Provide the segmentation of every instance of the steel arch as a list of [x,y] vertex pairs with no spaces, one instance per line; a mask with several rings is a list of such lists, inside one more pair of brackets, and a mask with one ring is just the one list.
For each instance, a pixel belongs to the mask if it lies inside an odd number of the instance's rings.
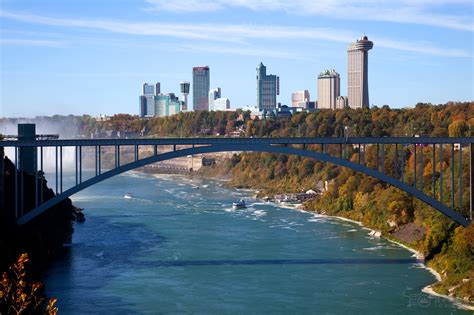
[[367,167],[344,159],[338,158],[322,153],[308,150],[296,149],[291,147],[270,145],[270,144],[261,145],[249,144],[213,144],[213,145],[190,148],[163,153],[135,161],[110,170],[87,180],[67,190],[42,204],[18,219],[18,224],[22,225],[27,223],[34,218],[68,197],[82,190],[109,178],[134,169],[150,164],[162,161],[185,156],[198,154],[231,151],[244,151],[276,153],[296,155],[311,158],[349,168],[356,171],[378,179],[404,191],[431,206],[454,221],[465,227],[469,225],[469,221],[460,214],[413,187],[375,170]]

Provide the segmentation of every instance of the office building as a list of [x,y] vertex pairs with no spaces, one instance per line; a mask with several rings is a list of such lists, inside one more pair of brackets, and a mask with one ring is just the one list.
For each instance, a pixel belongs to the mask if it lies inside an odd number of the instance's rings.
[[317,102],[318,106],[318,109],[336,109],[336,99],[340,94],[340,75],[334,70],[327,70],[320,73],[318,77],[318,98]]
[[146,109],[146,97],[144,95],[140,95],[139,98],[139,116],[141,117],[145,117],[147,112]]
[[349,46],[348,51],[348,95],[347,93],[349,107],[356,108],[369,107],[368,71],[368,51],[373,48],[373,42],[368,40],[367,35]]
[[214,107],[214,101],[219,98],[221,98],[221,89],[219,88],[215,88],[217,89],[210,90],[208,94],[208,99],[209,111],[215,110]]
[[160,94],[160,84],[158,81],[155,85],[144,83],[142,89],[142,95],[156,95]]
[[214,100],[213,105],[213,110],[216,111],[225,111],[230,109],[230,100],[227,98],[218,98]]
[[336,99],[336,109],[344,109],[344,108],[348,107],[348,98],[344,96],[338,96]]
[[154,96],[161,94],[160,88],[160,84],[158,81],[156,84],[152,84],[144,83],[142,87],[142,94],[139,98],[139,113],[140,117],[151,117],[155,116],[155,105]]
[[180,90],[184,100],[183,101],[182,107],[181,110],[183,111],[187,111],[188,105],[188,97],[190,90],[190,83],[188,82],[180,82]]
[[151,117],[155,116],[155,95],[151,94],[147,95],[143,95],[139,96],[139,113],[140,117]]
[[292,107],[295,107],[308,108],[308,104],[310,101],[310,95],[308,90],[304,90],[300,91],[296,91],[292,93]]
[[208,66],[204,66],[202,67],[193,67],[193,108],[196,112],[196,110],[209,110],[208,98],[208,94],[210,87],[210,71]]
[[256,102],[259,111],[267,110],[270,111],[276,108],[277,104],[277,95],[279,95],[279,77],[275,75],[266,75],[266,67],[261,62],[257,68],[257,78],[256,76],[257,84],[257,98]]
[[154,117],[161,117],[173,115],[179,113],[181,109],[181,104],[178,98],[174,93],[169,93],[165,94],[160,94],[154,97],[155,104]]

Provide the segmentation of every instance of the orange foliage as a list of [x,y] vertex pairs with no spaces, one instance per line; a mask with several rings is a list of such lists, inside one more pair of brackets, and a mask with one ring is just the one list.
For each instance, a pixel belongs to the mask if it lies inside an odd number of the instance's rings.
[[[29,260],[28,255],[23,253],[14,264],[10,267],[8,272],[3,272],[0,284],[0,314],[3,307],[4,307],[8,314],[29,314],[34,311],[38,311],[42,309],[46,300],[40,291],[43,286],[40,282],[30,283],[27,280],[25,265]],[[56,314],[58,310],[55,304],[57,300],[53,298],[48,301],[45,310],[45,314]]]

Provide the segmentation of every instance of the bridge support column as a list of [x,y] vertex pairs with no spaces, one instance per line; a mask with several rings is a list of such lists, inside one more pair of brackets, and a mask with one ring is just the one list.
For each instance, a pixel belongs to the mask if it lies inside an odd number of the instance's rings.
[[0,218],[4,219],[4,216],[6,216],[4,205],[4,148],[2,147],[0,147]]

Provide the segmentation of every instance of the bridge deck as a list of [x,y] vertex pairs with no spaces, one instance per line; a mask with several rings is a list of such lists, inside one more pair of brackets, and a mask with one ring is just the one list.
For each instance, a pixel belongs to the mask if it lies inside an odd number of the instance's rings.
[[250,145],[287,144],[378,144],[469,144],[474,142],[474,137],[459,138],[455,137],[357,137],[307,138],[309,137],[299,138],[295,137],[281,138],[220,138],[205,137],[201,138],[144,138],[122,139],[74,139],[44,140],[26,141],[8,140],[0,141],[0,147],[37,147],[60,146],[97,146],[134,145],[213,145],[228,144]]

